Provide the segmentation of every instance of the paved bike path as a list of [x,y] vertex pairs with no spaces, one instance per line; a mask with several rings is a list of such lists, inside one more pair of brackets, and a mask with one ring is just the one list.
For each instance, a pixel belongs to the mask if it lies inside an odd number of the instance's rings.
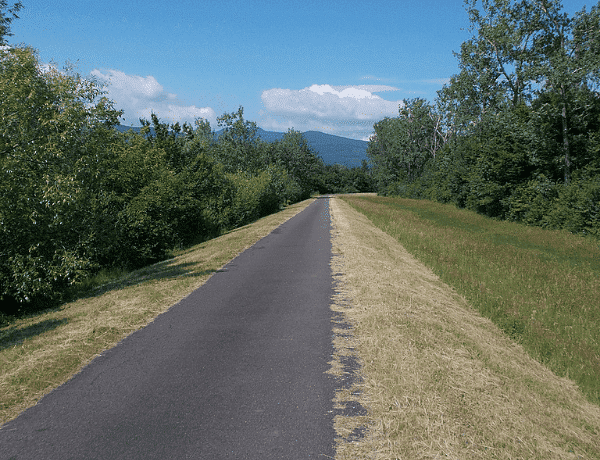
[[130,335],[115,347],[103,353],[72,379],[43,398],[37,404],[0,429],[0,459],[225,459],[302,459],[334,457],[333,404],[335,381],[325,373],[332,352],[330,299],[333,291],[330,263],[331,248],[328,198],[319,199],[233,260],[201,287],[145,328]]

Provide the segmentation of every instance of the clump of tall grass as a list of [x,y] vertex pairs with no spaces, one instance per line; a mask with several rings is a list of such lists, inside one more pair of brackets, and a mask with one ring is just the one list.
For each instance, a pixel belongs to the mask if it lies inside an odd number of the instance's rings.
[[399,240],[406,249],[428,266],[445,282],[452,286],[476,308],[527,350],[530,355],[559,375],[568,377],[577,383],[585,396],[593,403],[600,404],[600,281],[600,245],[597,240],[573,235],[565,231],[553,231],[490,219],[469,211],[429,201],[382,197],[346,196],[345,200],[365,215],[377,226]]

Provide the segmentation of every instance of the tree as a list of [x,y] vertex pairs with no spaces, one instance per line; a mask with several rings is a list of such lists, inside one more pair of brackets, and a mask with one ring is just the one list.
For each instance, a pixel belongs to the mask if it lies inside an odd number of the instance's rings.
[[434,107],[422,98],[421,99],[404,100],[397,118],[386,118],[374,124],[375,135],[370,139],[367,154],[373,164],[374,174],[381,190],[400,182],[412,182],[421,176],[427,162],[432,159],[448,139],[450,132],[444,128],[442,115],[436,111]]
[[505,217],[507,210],[506,200],[518,185],[526,182],[532,175],[534,168],[532,164],[531,154],[533,141],[528,121],[529,109],[522,104],[519,110],[508,110],[488,115],[481,121],[477,134],[469,137],[469,141],[459,144],[464,156],[470,158],[468,169],[465,174],[468,179],[468,184],[466,188],[466,207],[491,217]]
[[281,166],[286,169],[291,178],[300,186],[301,192],[299,199],[304,199],[309,197],[312,192],[319,190],[318,176],[322,171],[324,166],[322,160],[311,150],[302,133],[301,133],[290,128],[284,135],[283,139],[264,146],[268,151],[266,154],[266,161]]
[[586,13],[585,7],[573,19],[569,19],[566,14],[561,14],[555,4],[546,0],[536,1],[546,20],[548,35],[538,42],[540,60],[538,78],[543,85],[539,93],[541,97],[546,93],[552,93],[557,96],[546,98],[546,102],[554,100],[554,111],[559,114],[561,125],[561,148],[563,160],[564,184],[568,185],[571,177],[573,148],[571,125],[576,122],[573,118],[577,116],[578,108],[583,99],[598,99],[598,93],[590,89],[597,87],[600,79],[600,5],[593,7],[590,13]]
[[[516,110],[523,104],[530,105],[540,96],[550,92],[556,96],[545,97],[545,114],[556,113],[560,120],[560,155],[562,159],[564,184],[569,183],[572,166],[571,118],[582,98],[581,89],[590,89],[600,81],[600,15],[598,6],[593,7],[590,13],[583,10],[572,19],[561,10],[562,6],[558,0],[517,1],[513,0],[465,0],[473,37],[462,44],[459,56],[461,70],[439,94],[442,105],[454,123],[456,132],[467,132],[478,124],[486,114],[509,110]],[[587,91],[587,96],[594,98],[593,91]]]
[[19,1],[14,4],[9,8],[7,0],[0,0],[0,46],[4,46],[7,45],[6,37],[14,36],[10,31],[10,26],[14,19],[18,19],[19,17],[17,14],[23,6],[21,2]]
[[[543,57],[540,54],[539,43],[547,41],[552,34],[553,25],[549,20],[550,14],[561,28],[565,25],[566,17],[559,13],[560,4],[558,0],[526,1],[502,0],[464,0],[470,21],[470,29],[475,35],[462,44],[459,57],[461,70],[481,83],[481,88],[489,88],[492,93],[497,88],[504,97],[499,103],[508,103],[513,107],[531,99],[534,86],[538,82],[539,64]],[[545,3],[548,14],[544,14],[541,3]]]
[[193,129],[189,124],[185,123],[181,126],[178,122],[169,126],[167,123],[162,123],[156,114],[152,112],[151,117],[151,122],[145,119],[140,119],[143,129],[144,135],[150,143],[165,152],[168,165],[174,171],[179,172],[193,159],[186,156],[185,143],[190,140],[195,136]]
[[60,72],[56,69],[42,70],[33,51],[28,48],[13,48],[3,51],[0,60],[0,199],[0,295],[14,298],[21,302],[34,298],[52,298],[65,286],[73,283],[92,269],[88,230],[84,224],[90,221],[89,199],[100,182],[103,147],[114,133],[113,128],[122,112],[115,110],[96,85],[71,72]]
[[230,113],[226,113],[217,118],[218,125],[224,129],[219,137],[218,144],[213,151],[218,161],[224,165],[226,171],[231,172],[243,171],[250,172],[258,172],[262,167],[266,166],[259,155],[260,151],[258,148],[260,141],[256,134],[258,129],[256,123],[245,120],[243,116],[243,107],[240,106],[237,112]]

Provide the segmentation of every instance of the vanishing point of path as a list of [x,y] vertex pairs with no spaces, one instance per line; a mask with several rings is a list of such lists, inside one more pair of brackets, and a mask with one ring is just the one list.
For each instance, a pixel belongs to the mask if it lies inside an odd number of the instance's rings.
[[329,199],[319,199],[240,255],[215,274],[201,287],[146,327],[134,333],[95,359],[77,375],[0,429],[0,459],[104,459],[314,459],[334,457],[333,402],[335,381],[325,373],[332,353],[330,301],[333,291],[330,263],[331,255]]

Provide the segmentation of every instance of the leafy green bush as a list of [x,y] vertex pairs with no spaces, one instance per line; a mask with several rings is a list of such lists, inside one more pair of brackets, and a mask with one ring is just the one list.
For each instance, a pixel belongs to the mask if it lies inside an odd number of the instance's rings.
[[140,267],[146,264],[157,261],[165,257],[168,251],[176,245],[174,224],[170,219],[172,212],[170,200],[173,196],[169,181],[171,177],[164,177],[144,187],[140,194],[128,203],[118,216],[117,220],[120,251],[119,254],[124,264],[131,267]]
[[265,206],[261,213],[263,216],[278,211],[282,205],[296,202],[306,197],[306,192],[294,177],[290,175],[284,167],[279,166],[269,165],[265,171],[269,176],[270,187],[271,191],[270,193],[271,199],[265,202]]
[[5,260],[4,267],[9,269],[0,274],[0,283],[3,287],[3,298],[9,301],[14,299],[19,305],[18,310],[25,311],[34,306],[38,307],[61,299],[64,290],[89,274],[92,268],[91,262],[77,253],[64,249],[54,249],[54,251],[47,251],[41,244],[30,247],[27,254],[13,254]]
[[589,174],[576,173],[573,181],[568,185],[552,183],[546,176],[540,174],[537,178],[519,186],[505,202],[508,207],[507,217],[509,220],[522,222],[528,225],[533,225],[553,229],[565,229],[572,233],[585,235],[600,236],[600,177],[593,173]]
[[290,128],[284,135],[282,140],[271,143],[263,143],[261,146],[262,154],[270,164],[275,165],[286,171],[286,173],[295,185],[293,185],[294,190],[286,192],[291,196],[290,201],[296,201],[308,198],[313,191],[320,188],[319,177],[326,168],[322,160],[311,150],[302,134]]
[[5,297],[24,304],[35,299],[43,303],[59,298],[64,287],[75,282],[94,268],[88,245],[90,233],[84,228],[89,219],[90,192],[97,184],[99,151],[95,146],[105,144],[120,113],[113,109],[110,102],[100,97],[101,93],[95,85],[70,72],[42,71],[34,52],[26,47],[0,50],[0,118],[2,122],[0,126],[0,300]]
[[195,152],[193,159],[177,177],[179,182],[175,192],[179,196],[172,196],[171,201],[178,205],[175,212],[177,240],[179,245],[185,245],[204,240],[218,234],[221,228],[220,217],[224,207],[223,201],[227,188],[227,183],[221,165],[217,164],[203,152]]
[[555,229],[565,229],[575,234],[586,234],[600,237],[600,177],[596,176],[595,178],[591,178],[578,180],[574,180],[567,186],[558,186],[558,197],[553,201],[552,206],[548,213],[543,218],[543,225]]
[[251,222],[263,216],[279,210],[281,206],[287,202],[290,197],[287,193],[294,195],[299,193],[299,189],[287,176],[284,170],[275,167],[271,167],[255,176],[242,172],[226,175],[232,186],[230,203],[223,216],[227,228],[234,228]]
[[542,226],[544,221],[544,216],[549,212],[558,193],[556,184],[552,182],[545,176],[541,174],[534,179],[517,187],[513,193],[505,200],[505,204],[508,209],[506,214],[507,220],[523,222],[528,225]]

